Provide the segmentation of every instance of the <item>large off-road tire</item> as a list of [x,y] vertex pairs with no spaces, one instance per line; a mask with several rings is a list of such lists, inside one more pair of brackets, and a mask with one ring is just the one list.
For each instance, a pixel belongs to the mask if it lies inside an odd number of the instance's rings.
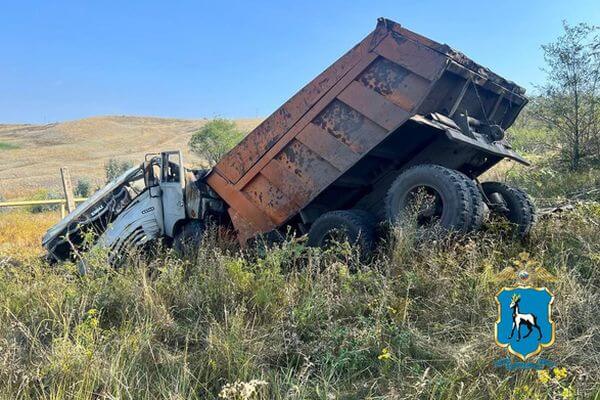
[[417,222],[421,225],[428,226],[435,222],[446,230],[461,232],[468,232],[473,224],[473,207],[472,194],[467,183],[467,177],[455,170],[432,164],[422,164],[410,168],[397,177],[390,187],[385,200],[386,215],[389,221],[396,223],[409,213],[418,193],[423,192],[433,201],[432,206],[422,210],[417,210]]
[[172,246],[176,253],[181,257],[191,257],[195,255],[200,246],[204,231],[205,231],[205,226],[203,222],[199,220],[190,220],[177,232],[173,239],[173,244]]
[[320,216],[312,225],[308,233],[308,246],[326,248],[330,246],[335,242],[339,242],[348,241],[350,244],[359,246],[362,257],[368,256],[373,250],[376,238],[375,231],[375,218],[367,212],[362,210],[341,210],[328,212]]
[[482,188],[491,205],[490,209],[493,214],[500,215],[515,225],[517,234],[523,238],[529,235],[537,219],[535,206],[530,198],[524,191],[506,184],[498,182],[483,182]]
[[474,180],[463,174],[461,174],[465,180],[465,184],[466,184],[470,194],[470,198],[472,203],[472,208],[471,219],[469,229],[471,231],[476,231],[480,229],[484,221],[486,212],[486,208],[481,191],[478,184]]

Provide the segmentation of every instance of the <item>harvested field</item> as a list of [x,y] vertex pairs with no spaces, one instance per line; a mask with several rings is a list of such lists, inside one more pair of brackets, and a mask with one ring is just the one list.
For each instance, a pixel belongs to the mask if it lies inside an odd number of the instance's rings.
[[[96,185],[101,185],[104,181],[104,164],[111,158],[131,161],[137,163],[142,161],[145,153],[169,149],[182,149],[188,165],[200,165],[203,161],[189,153],[187,143],[193,132],[200,128],[207,120],[187,120],[147,117],[115,116],[102,116],[73,121],[41,125],[0,125],[0,196],[6,199],[28,196],[42,189],[53,191],[60,191],[59,167],[66,166],[70,168],[73,180],[84,177],[89,179]],[[235,121],[243,131],[249,131],[261,121],[257,119],[241,119]]]

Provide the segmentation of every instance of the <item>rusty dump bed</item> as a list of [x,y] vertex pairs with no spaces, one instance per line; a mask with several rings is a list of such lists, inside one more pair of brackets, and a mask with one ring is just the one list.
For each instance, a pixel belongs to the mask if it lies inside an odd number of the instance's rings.
[[522,88],[479,65],[457,51],[403,28],[395,22],[381,18],[374,31],[302,89],[249,134],[217,164],[206,181],[229,206],[229,214],[242,242],[256,234],[272,230],[294,219],[310,224],[314,216],[327,210],[357,207],[371,209],[382,208],[381,201],[386,185],[403,167],[420,162],[432,162],[461,170],[474,178],[505,157],[524,162],[503,140],[490,140],[482,135],[465,133],[456,119],[461,115],[475,126],[483,121],[487,126],[496,125],[505,130],[511,125],[527,101]]

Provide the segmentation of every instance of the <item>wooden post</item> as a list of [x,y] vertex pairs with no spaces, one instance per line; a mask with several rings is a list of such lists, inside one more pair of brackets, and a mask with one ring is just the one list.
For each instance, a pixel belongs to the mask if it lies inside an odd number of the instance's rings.
[[69,170],[65,167],[60,168],[62,181],[66,202],[67,210],[70,214],[75,208],[75,204],[73,190]]
[[66,215],[65,210],[65,203],[61,203],[60,206],[61,215],[61,219],[65,218]]

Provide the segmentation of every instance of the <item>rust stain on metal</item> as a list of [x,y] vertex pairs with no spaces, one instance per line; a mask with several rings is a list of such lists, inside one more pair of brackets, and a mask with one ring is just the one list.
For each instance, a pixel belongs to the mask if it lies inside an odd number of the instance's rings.
[[358,82],[354,81],[342,92],[338,98],[373,122],[389,131],[393,130],[410,117],[409,112],[399,107],[376,92],[367,88]]
[[385,137],[385,129],[371,121],[357,111],[340,101],[335,100],[314,120],[315,124],[329,133],[342,143],[347,146],[353,151],[357,153],[363,153],[365,150],[381,140]]
[[311,122],[296,138],[298,140],[332,165],[340,171],[343,171],[360,159],[360,154],[353,151],[351,147],[325,130]]

